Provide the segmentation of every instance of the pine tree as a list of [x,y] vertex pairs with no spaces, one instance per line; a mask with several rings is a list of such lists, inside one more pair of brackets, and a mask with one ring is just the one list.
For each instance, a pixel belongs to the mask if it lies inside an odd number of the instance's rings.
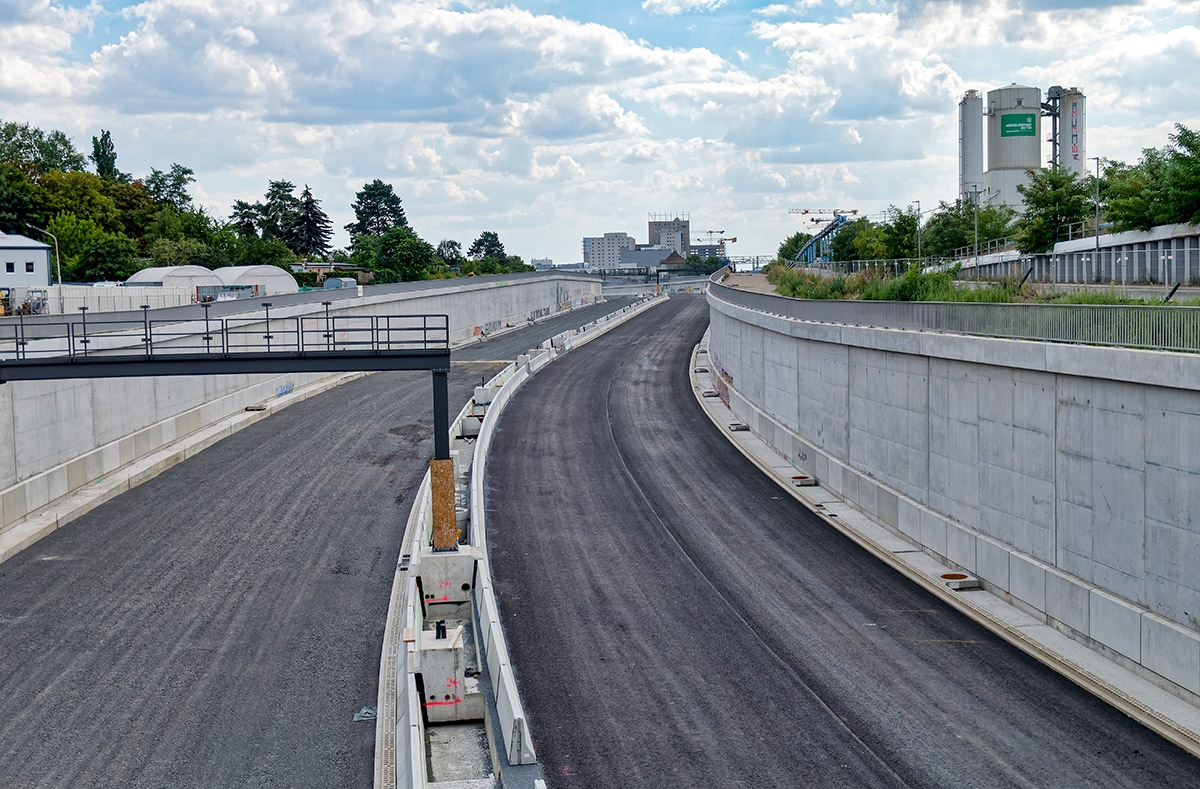
[[332,224],[328,216],[320,207],[320,202],[313,195],[307,183],[300,196],[297,210],[288,229],[289,245],[293,252],[303,258],[323,258],[329,253],[329,243],[332,233]]

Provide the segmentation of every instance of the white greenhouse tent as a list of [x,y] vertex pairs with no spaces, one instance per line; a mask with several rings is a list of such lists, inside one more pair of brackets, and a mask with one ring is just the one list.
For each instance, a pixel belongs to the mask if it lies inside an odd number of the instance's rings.
[[249,266],[223,267],[215,269],[212,273],[219,278],[221,284],[228,286],[253,286],[257,296],[265,296],[296,293],[300,289],[294,277],[287,271],[277,266],[269,265],[253,265]]
[[125,283],[129,285],[160,285],[164,287],[180,287],[187,288],[194,294],[199,286],[220,286],[223,282],[210,270],[198,265],[181,265],[183,266],[153,267],[141,269],[129,277]]

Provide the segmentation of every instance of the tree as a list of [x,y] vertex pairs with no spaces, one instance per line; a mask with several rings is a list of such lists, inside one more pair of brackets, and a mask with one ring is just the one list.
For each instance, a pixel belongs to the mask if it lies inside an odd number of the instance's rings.
[[37,194],[39,189],[20,168],[9,162],[0,162],[0,232],[22,234],[28,231],[26,223],[32,222],[35,207],[40,201]]
[[391,270],[396,272],[401,281],[412,281],[426,278],[436,264],[436,253],[433,247],[418,236],[406,226],[396,226],[385,233],[380,242],[376,257],[376,268],[382,270]]
[[48,134],[26,123],[0,123],[0,160],[14,164],[28,176],[34,178],[53,170],[64,172],[83,171],[86,161],[75,148],[69,137],[55,129]]
[[40,180],[40,193],[41,202],[36,211],[44,221],[61,213],[71,213],[82,219],[90,219],[106,232],[115,233],[123,229],[120,212],[115,203],[104,191],[105,184],[98,176],[82,171],[65,172],[53,170],[44,174]]
[[396,195],[391,184],[376,179],[364,185],[363,189],[356,193],[356,199],[352,205],[356,218],[355,222],[345,225],[344,229],[350,234],[352,240],[359,236],[368,236],[381,237],[391,229],[398,226],[407,227],[409,226],[401,204],[401,198]]
[[853,238],[853,243],[856,259],[861,260],[882,260],[888,256],[888,247],[884,227],[869,222],[856,232]]
[[483,231],[472,243],[468,250],[468,257],[475,260],[480,260],[487,257],[493,258],[499,261],[504,261],[507,257],[503,245],[494,231]]
[[213,257],[212,251],[205,243],[189,238],[172,239],[161,238],[150,243],[147,247],[147,253],[153,266],[198,265],[211,268]]
[[90,219],[82,219],[71,213],[63,212],[52,218],[46,225],[46,230],[57,238],[59,253],[68,269],[72,268],[87,250],[112,237]]
[[464,259],[460,242],[450,239],[443,239],[437,246],[437,254],[447,266],[454,267],[460,266]]
[[332,233],[332,224],[325,212],[320,207],[320,201],[314,197],[307,183],[304,190],[301,194],[297,211],[291,219],[288,234],[293,243],[291,247],[296,254],[302,257],[324,258],[329,253],[329,243]]
[[842,225],[833,237],[830,246],[830,256],[832,261],[851,261],[859,259],[859,253],[855,245],[856,239],[859,234],[873,225],[865,216]]
[[122,235],[111,235],[104,238],[84,251],[75,267],[74,275],[76,279],[86,282],[103,281],[118,281],[126,279],[138,269],[137,248],[134,241]]
[[258,208],[254,205],[241,200],[236,200],[233,205],[233,212],[230,218],[230,225],[242,238],[258,238],[260,216]]
[[1018,246],[1021,251],[1027,253],[1038,253],[1050,251],[1056,242],[1067,237],[1069,227],[1073,224],[1084,222],[1090,213],[1087,183],[1074,172],[1063,168],[1029,170],[1029,184],[1016,187],[1025,201],[1025,209],[1017,224]]
[[300,202],[294,194],[295,186],[292,182],[285,180],[270,181],[263,203],[255,205],[258,213],[258,227],[263,238],[274,238],[282,240],[289,248],[294,249],[290,233],[299,209]]
[[919,218],[915,208],[907,208],[903,211],[892,205],[889,211],[892,220],[883,226],[883,235],[885,246],[885,252],[881,257],[887,259],[893,259],[916,258],[918,249],[918,231]]
[[191,207],[192,199],[187,190],[188,185],[195,181],[193,170],[177,163],[173,163],[169,172],[165,173],[155,168],[151,168],[151,173],[145,180],[145,187],[151,198],[156,202],[171,206],[181,213]]
[[157,212],[161,210],[161,206],[155,203],[146,190],[143,182],[138,180],[125,183],[100,179],[99,187],[102,192],[113,201],[118,210],[120,221],[125,235],[135,239],[143,238],[150,223]]
[[1103,179],[1104,213],[1118,230],[1135,229],[1146,230],[1156,225],[1182,223],[1200,223],[1200,133],[1178,123],[1175,132],[1169,136],[1169,144],[1161,149],[1145,149],[1139,163],[1131,166],[1112,161],[1106,168]]
[[812,235],[801,231],[797,231],[782,242],[778,248],[777,255],[778,259],[794,261],[798,259],[800,251],[807,242],[812,239]]
[[286,244],[280,238],[248,238],[241,241],[238,247],[236,261],[238,265],[273,265],[286,268],[288,263],[295,260],[295,256]]
[[120,172],[116,167],[117,156],[110,132],[102,129],[100,137],[92,137],[93,152],[90,158],[96,168],[97,174],[102,180],[119,183],[128,183],[132,180],[130,174]]

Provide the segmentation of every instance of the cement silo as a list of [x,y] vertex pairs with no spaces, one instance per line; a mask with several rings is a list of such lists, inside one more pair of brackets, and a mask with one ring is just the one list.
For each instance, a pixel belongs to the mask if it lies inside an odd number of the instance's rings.
[[985,184],[983,174],[984,155],[983,134],[983,95],[977,90],[967,90],[959,104],[959,199],[965,203],[977,199],[977,195],[985,191]]
[[1080,89],[1072,87],[1063,90],[1059,103],[1060,157],[1060,166],[1081,175],[1087,173],[1086,140],[1086,98]]
[[1019,208],[1023,201],[1016,187],[1028,183],[1027,170],[1041,168],[1041,97],[1039,88],[1014,84],[987,93],[988,161],[987,184],[990,192],[997,195],[996,201]]

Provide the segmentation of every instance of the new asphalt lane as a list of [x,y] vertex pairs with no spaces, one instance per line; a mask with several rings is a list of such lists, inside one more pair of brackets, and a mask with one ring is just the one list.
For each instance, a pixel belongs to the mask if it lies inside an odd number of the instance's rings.
[[1195,787],[1200,762],[1108,707],[918,588],[866,553],[774,485],[732,447],[698,408],[688,380],[688,357],[707,324],[707,307],[700,297],[676,296],[547,367],[522,387],[500,419],[488,467],[488,529],[495,583],[512,658],[544,773],[552,787]]
[[[2,789],[41,787],[365,787],[373,780],[374,724],[351,719],[364,706],[374,706],[385,617],[409,503],[432,454],[431,382],[428,373],[381,373],[356,380],[281,410],[55,532],[0,566],[0,782]],[[454,353],[450,380],[450,407],[456,411],[483,379],[541,340],[604,315],[630,299],[580,310]]]

